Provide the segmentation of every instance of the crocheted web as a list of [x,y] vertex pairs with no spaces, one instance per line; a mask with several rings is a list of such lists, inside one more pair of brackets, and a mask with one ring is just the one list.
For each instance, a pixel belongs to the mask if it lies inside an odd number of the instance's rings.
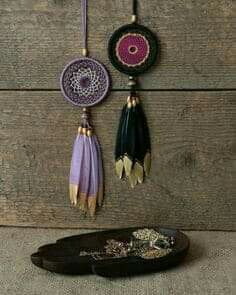
[[90,106],[96,104],[104,98],[107,93],[109,86],[109,79],[108,74],[104,66],[97,61],[93,59],[89,58],[83,58],[73,61],[67,65],[64,70],[61,77],[61,88],[65,98],[72,102],[74,104],[80,106]]
[[147,28],[141,25],[135,23],[123,26],[114,32],[109,41],[108,50],[109,58],[114,67],[118,69],[119,71],[127,74],[131,76],[137,76],[148,70],[155,62],[157,58],[158,50],[158,44],[157,37]]
[[127,33],[122,36],[118,41],[116,45],[116,55],[119,61],[123,64],[128,66],[129,67],[133,67],[138,66],[145,62],[149,55],[150,49],[149,43],[147,39],[143,35],[134,33]]

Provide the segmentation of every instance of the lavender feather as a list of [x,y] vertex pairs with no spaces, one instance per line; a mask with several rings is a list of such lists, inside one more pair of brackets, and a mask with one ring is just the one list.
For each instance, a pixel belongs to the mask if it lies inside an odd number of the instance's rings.
[[70,179],[70,184],[78,185],[79,183],[80,176],[81,172],[81,167],[83,156],[84,149],[83,140],[83,135],[78,134],[74,142],[72,156],[69,181]]
[[72,204],[74,205],[78,204],[77,203],[79,188],[80,176],[82,172],[82,162],[84,150],[83,137],[82,135],[78,134],[74,142],[72,156],[71,164],[69,181],[70,185],[69,187],[70,189],[70,199]]
[[90,137],[89,138],[90,145],[91,161],[91,174],[90,183],[89,196],[95,196],[96,198],[98,191],[98,183],[99,185],[98,176],[98,156],[96,147],[95,142],[95,135],[94,135]]
[[80,175],[79,189],[80,193],[80,197],[86,198],[88,195],[90,182],[91,166],[91,161],[90,148],[88,136],[84,135],[83,134],[83,139],[84,151],[83,155],[82,164],[81,169],[82,167],[82,172]]

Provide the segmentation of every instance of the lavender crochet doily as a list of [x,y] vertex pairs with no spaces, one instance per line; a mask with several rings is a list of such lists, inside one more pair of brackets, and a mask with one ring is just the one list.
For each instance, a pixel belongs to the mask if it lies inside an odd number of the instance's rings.
[[61,76],[60,83],[62,92],[65,98],[75,105],[83,107],[91,106],[96,104],[100,102],[107,94],[110,85],[110,81],[108,73],[105,67],[101,63],[94,59],[85,57],[74,60],[67,65],[63,71]]

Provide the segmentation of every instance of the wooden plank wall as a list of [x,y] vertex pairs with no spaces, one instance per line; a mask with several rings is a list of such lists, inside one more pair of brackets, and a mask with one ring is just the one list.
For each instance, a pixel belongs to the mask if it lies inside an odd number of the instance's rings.
[[95,221],[83,217],[77,209],[71,207],[68,200],[67,180],[72,146],[81,112],[63,100],[59,90],[58,79],[63,66],[72,59],[80,55],[81,42],[80,25],[80,6],[78,0],[26,0],[16,1],[2,0],[0,4],[0,185],[0,225],[55,227],[104,228],[159,224],[187,229],[212,229],[235,230],[235,180],[236,80],[235,11],[232,0],[197,1],[189,0],[162,0],[140,1],[141,22],[154,30],[161,41],[161,58],[155,67],[141,78],[141,92],[152,135],[153,161],[150,179],[132,190],[127,184],[116,179],[113,169],[113,153],[115,136],[120,110],[127,96],[126,88],[127,78],[112,68],[109,63],[106,51],[107,42],[112,32],[121,25],[129,22],[130,0],[113,1],[109,0],[89,0],[89,44],[91,55],[103,61],[110,71],[113,81],[113,90],[108,98],[93,110],[93,121],[102,144],[106,178],[106,193],[104,207],[99,211]]

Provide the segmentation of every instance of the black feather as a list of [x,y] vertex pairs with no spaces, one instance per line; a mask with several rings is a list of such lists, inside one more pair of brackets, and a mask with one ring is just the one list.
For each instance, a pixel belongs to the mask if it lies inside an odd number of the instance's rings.
[[122,110],[120,118],[119,125],[117,133],[116,141],[115,154],[115,158],[116,160],[120,159],[123,155],[124,146],[122,136],[123,131],[125,123],[126,114],[127,110],[127,104],[125,104]]
[[136,107],[132,106],[133,107],[128,107],[127,118],[124,132],[123,137],[124,135],[124,153],[126,154],[133,163],[135,156],[135,122],[136,120],[135,115]]
[[145,136],[145,130],[143,121],[143,117],[141,113],[140,114],[140,109],[138,105],[137,104],[136,111],[136,148],[135,157],[138,162],[142,165],[143,164],[143,160],[145,156],[147,150],[147,146]]
[[137,106],[138,113],[140,118],[140,124],[142,124],[143,132],[143,148],[145,148],[145,152],[144,157],[146,153],[146,152],[151,151],[151,147],[150,136],[149,130],[146,117],[142,107],[140,103]]

